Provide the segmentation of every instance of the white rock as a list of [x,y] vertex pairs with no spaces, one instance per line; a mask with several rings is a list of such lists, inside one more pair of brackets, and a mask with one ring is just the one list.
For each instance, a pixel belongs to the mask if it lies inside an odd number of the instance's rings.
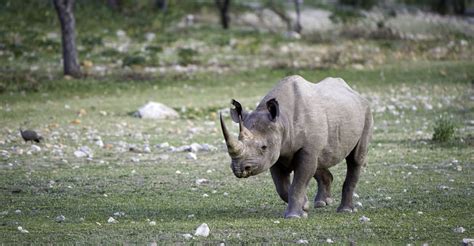
[[170,147],[169,143],[167,142],[163,142],[165,143],[158,144],[157,147],[160,148],[166,148]]
[[151,221],[150,220],[149,225],[154,226],[156,225],[156,221]]
[[197,228],[195,234],[193,235],[197,236],[208,237],[210,232],[209,226],[205,223],[202,224]]
[[112,217],[109,217],[108,221],[107,219],[107,222],[112,224],[117,223],[118,223],[118,221]]
[[183,237],[187,240],[189,240],[193,238],[194,237],[190,234],[189,233],[185,234],[182,234]]
[[41,147],[38,146],[33,144],[32,146],[31,144],[31,151],[34,152],[40,152],[41,151]]
[[361,202],[356,202],[355,205],[357,207],[362,208],[363,206]]
[[20,231],[22,233],[29,233],[29,231],[25,229],[20,226],[17,227],[18,231]]
[[135,163],[141,162],[140,161],[140,159],[136,157],[131,157],[131,161]]
[[97,139],[94,143],[96,143],[94,144],[101,148],[104,147],[104,144],[102,140],[101,139]]
[[474,239],[470,238],[464,238],[462,241],[463,245],[470,246],[474,246]]
[[145,39],[149,42],[153,41],[155,39],[156,35],[157,34],[149,32],[145,34]]
[[64,215],[60,215],[56,217],[55,220],[56,222],[60,223],[65,221],[66,219]]
[[363,217],[359,218],[359,221],[362,222],[369,222],[370,220],[371,219],[365,216],[361,216]]
[[228,196],[230,194],[228,192],[224,192],[223,194],[224,196]]
[[17,209],[16,211],[15,209],[15,214],[21,214],[23,212],[21,210]]
[[147,145],[146,145],[143,150],[145,153],[151,153],[151,150],[149,146]]
[[335,242],[331,239],[329,238],[325,241],[328,243],[333,243]]
[[355,198],[359,198],[360,197],[357,193],[353,193],[353,197]]
[[190,146],[190,150],[191,152],[195,152],[195,153],[201,150],[202,149],[203,149],[201,145],[197,143],[192,143]]
[[194,182],[198,185],[205,184],[207,184],[209,183],[209,180],[202,178],[200,179],[198,179]]
[[113,215],[117,217],[121,217],[125,216],[125,212],[119,211],[118,212],[114,212],[114,214]]
[[196,216],[193,214],[191,214],[186,217],[190,218],[194,218]]
[[217,149],[218,148],[214,146],[209,144],[202,144],[201,146],[201,150],[206,151],[216,151]]
[[201,195],[205,198],[210,196],[209,195],[205,193],[206,194]]
[[181,172],[182,171],[178,170],[174,173],[179,174],[181,174]]
[[279,224],[281,222],[278,220],[273,221],[274,224]]
[[135,115],[140,118],[155,119],[174,119],[179,117],[179,114],[173,109],[163,104],[155,102],[150,102],[139,108]]
[[189,153],[187,153],[186,158],[189,159],[193,160],[197,160],[197,155],[195,153],[191,152]]
[[461,227],[456,227],[458,228],[454,228],[453,231],[456,233],[463,233],[467,230],[465,228]]
[[74,153],[74,155],[78,158],[89,157],[89,158],[93,157],[93,155],[91,149],[87,146],[83,146],[81,147],[77,150]]
[[308,244],[309,243],[308,240],[302,239],[299,240],[295,243],[300,244]]

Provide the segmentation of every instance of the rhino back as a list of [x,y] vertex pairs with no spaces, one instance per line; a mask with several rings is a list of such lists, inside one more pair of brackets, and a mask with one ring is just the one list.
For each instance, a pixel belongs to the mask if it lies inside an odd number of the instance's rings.
[[348,86],[341,78],[327,78],[318,83],[312,83],[299,76],[290,76],[280,81],[264,98],[258,107],[264,107],[266,101],[272,98],[276,98],[280,105],[281,114],[286,120],[285,124],[288,131],[286,141],[282,146],[282,152],[295,152],[302,148],[312,152],[317,152],[319,157],[318,162],[321,167],[335,165],[346,157],[356,145],[362,134],[369,106],[368,102]]

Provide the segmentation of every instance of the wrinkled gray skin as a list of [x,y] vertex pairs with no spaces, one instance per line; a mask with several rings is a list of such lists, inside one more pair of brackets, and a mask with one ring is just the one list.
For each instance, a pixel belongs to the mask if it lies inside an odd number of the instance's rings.
[[[372,116],[368,102],[352,89],[341,78],[327,78],[316,84],[307,81],[299,76],[291,76],[283,79],[265,96],[253,112],[245,112],[239,102],[232,100],[231,116],[234,122],[239,123],[240,131],[238,139],[229,134],[221,115],[221,125],[229,154],[232,160],[231,165],[234,174],[239,178],[244,178],[261,173],[269,168],[278,193],[282,200],[288,203],[284,218],[295,218],[306,217],[310,205],[306,196],[306,189],[312,177],[316,178],[318,189],[314,204],[315,208],[325,206],[332,202],[330,188],[333,177],[329,169],[346,158],[347,172],[343,186],[341,203],[337,210],[341,212],[347,211],[352,212],[354,208],[352,202],[353,192],[359,177],[360,171],[365,162],[369,142],[371,138],[373,121]],[[290,172],[294,172],[293,181],[290,180]]]

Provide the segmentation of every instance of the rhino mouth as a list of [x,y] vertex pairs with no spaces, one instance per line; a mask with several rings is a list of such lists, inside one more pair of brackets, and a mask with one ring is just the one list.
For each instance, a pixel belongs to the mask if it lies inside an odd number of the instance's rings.
[[256,175],[258,170],[258,164],[254,163],[236,164],[233,163],[232,166],[232,170],[234,174],[237,178],[247,178],[251,176]]

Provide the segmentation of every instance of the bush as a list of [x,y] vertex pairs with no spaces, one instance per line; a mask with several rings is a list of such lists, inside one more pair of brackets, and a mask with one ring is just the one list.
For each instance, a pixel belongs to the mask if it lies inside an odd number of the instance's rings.
[[452,139],[453,139],[456,127],[453,121],[450,119],[446,117],[441,117],[435,122],[434,131],[432,138],[433,141],[438,142],[446,142]]
[[191,64],[193,64],[197,62],[195,57],[198,55],[198,52],[195,50],[191,48],[179,48],[178,52],[179,64],[185,66]]
[[145,58],[141,56],[127,56],[122,60],[123,64],[122,62],[123,67],[137,65],[143,65],[145,62]]

